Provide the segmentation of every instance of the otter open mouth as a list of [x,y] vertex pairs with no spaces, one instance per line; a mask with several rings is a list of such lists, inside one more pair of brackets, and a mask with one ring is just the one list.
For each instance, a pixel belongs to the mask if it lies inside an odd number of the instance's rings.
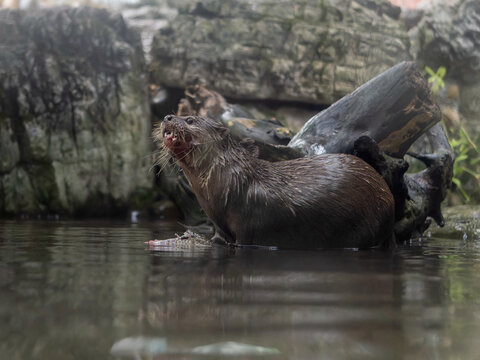
[[184,136],[179,136],[174,130],[170,129],[166,129],[163,134],[165,145],[172,153],[174,157],[180,160],[184,159],[191,149],[191,145],[189,140]]
[[167,143],[167,146],[169,143],[174,144],[176,141],[177,143],[178,138],[172,131],[166,130],[163,135],[166,143]]

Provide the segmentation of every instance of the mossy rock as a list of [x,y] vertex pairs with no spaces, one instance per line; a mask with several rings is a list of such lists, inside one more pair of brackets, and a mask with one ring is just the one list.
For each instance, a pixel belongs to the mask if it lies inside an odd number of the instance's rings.
[[[4,140],[1,145],[0,176],[6,200],[1,205],[0,213],[13,215],[25,213],[106,214],[124,211],[133,205],[130,200],[138,189],[153,188],[153,174],[148,170],[151,166],[151,128],[146,78],[146,67],[139,35],[127,26],[121,16],[109,13],[106,9],[57,7],[30,12],[6,10],[0,11],[0,110],[0,139]],[[4,153],[10,161],[4,161]]]

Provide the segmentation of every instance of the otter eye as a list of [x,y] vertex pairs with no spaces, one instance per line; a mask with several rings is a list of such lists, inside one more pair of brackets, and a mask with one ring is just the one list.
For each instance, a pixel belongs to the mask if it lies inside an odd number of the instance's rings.
[[190,125],[193,124],[194,120],[192,117],[188,117],[186,120],[186,123]]

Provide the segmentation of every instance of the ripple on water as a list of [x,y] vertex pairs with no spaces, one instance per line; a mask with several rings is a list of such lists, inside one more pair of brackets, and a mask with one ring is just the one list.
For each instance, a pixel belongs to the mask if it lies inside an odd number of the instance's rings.
[[[122,339],[139,336],[166,340],[169,349],[220,349],[245,344],[280,350],[280,358],[297,359],[332,358],[378,359],[411,357],[474,358],[477,353],[477,340],[480,335],[480,254],[479,241],[459,238],[435,237],[400,246],[394,253],[378,251],[286,251],[205,249],[201,251],[150,251],[143,242],[157,238],[167,238],[182,230],[174,224],[91,221],[55,222],[25,221],[2,221],[0,225],[0,339],[0,353],[10,359],[87,359],[108,358],[113,344]],[[183,358],[199,358],[194,353],[185,353]]]

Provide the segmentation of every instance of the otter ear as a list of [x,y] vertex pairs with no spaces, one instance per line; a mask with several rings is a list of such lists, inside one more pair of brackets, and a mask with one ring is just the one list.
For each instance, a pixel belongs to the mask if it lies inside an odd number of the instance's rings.
[[254,140],[250,138],[245,138],[241,140],[239,144],[243,147],[249,152],[252,157],[258,158],[259,154],[260,151],[258,146],[256,145],[255,140]]
[[218,131],[222,138],[224,138],[230,134],[230,130],[227,128],[223,126],[219,126],[218,129]]

